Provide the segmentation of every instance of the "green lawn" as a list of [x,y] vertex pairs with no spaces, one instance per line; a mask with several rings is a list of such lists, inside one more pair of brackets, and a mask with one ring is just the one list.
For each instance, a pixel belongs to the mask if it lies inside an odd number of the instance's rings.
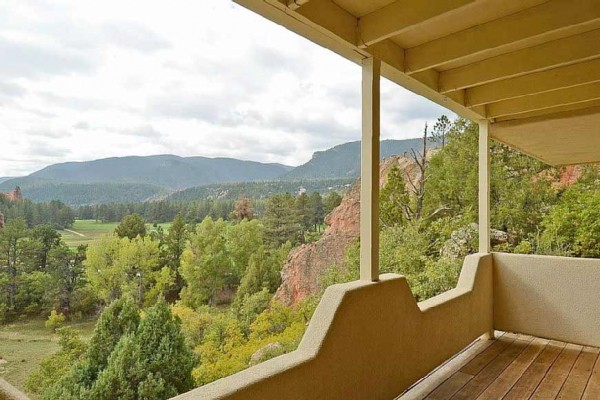
[[[11,384],[26,393],[25,382],[29,374],[36,369],[42,359],[50,355],[58,350],[58,336],[54,334],[52,330],[44,326],[45,319],[34,319],[0,326],[0,359],[4,360],[0,365],[0,376]],[[82,338],[89,339],[94,331],[95,320],[68,324],[81,332]]]
[[[60,231],[63,239],[69,247],[75,248],[80,245],[85,244],[89,244],[97,240],[102,235],[112,233],[118,224],[117,222],[109,223],[104,223],[93,220],[76,220],[73,225],[68,231],[64,230]],[[171,223],[158,224],[166,231],[170,228]],[[149,232],[154,229],[152,225],[148,223],[147,228]]]

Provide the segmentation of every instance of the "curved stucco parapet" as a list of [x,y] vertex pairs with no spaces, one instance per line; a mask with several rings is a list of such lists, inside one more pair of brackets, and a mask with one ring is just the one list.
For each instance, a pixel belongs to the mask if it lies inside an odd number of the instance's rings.
[[596,347],[600,345],[600,259],[591,259],[494,253],[494,325],[497,329],[524,333],[536,336]]
[[478,337],[492,329],[492,259],[490,255],[473,255],[466,258],[457,288],[421,303],[417,304],[405,278],[394,274],[382,275],[380,281],[375,283],[359,281],[328,287],[297,350],[179,396],[178,400],[203,399],[311,400],[326,399],[391,399]]

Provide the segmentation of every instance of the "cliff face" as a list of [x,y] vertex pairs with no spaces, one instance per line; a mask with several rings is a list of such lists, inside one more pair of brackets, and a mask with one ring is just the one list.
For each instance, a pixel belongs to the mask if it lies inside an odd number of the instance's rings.
[[[347,249],[359,238],[360,224],[360,181],[359,180],[344,197],[340,205],[329,214],[325,219],[327,227],[321,239],[314,243],[306,244],[292,249],[282,271],[282,283],[275,295],[276,299],[289,306],[296,305],[306,297],[319,291],[319,277],[330,267],[342,267]],[[383,161],[380,170],[380,186],[385,183],[387,174],[393,165],[397,165],[413,178],[419,179],[416,166],[413,161],[404,157],[392,157]]]

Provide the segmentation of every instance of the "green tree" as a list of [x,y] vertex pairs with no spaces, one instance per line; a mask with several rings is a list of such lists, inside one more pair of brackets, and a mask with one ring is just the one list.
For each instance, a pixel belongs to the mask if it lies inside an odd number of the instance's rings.
[[127,239],[120,239],[115,236],[105,235],[88,247],[86,254],[86,261],[85,263],[87,279],[98,295],[102,299],[108,304],[120,297],[122,287],[127,278],[123,263],[119,263],[119,254],[122,241]]
[[384,226],[393,226],[401,224],[407,220],[407,208],[410,202],[410,198],[406,188],[402,172],[397,165],[394,165],[388,173],[386,182],[381,191],[380,198],[380,218]]
[[[127,293],[142,304],[145,302],[151,304],[171,286],[173,279],[168,268],[163,271],[159,269],[159,251],[158,242],[148,237],[144,238],[138,236],[132,240],[125,237],[121,239],[115,236],[105,236],[89,246],[86,255],[86,277],[101,299],[109,303]],[[159,280],[161,284],[157,286]]]
[[291,248],[291,244],[288,243],[275,250],[271,250],[262,245],[250,258],[248,268],[242,279],[241,283],[236,295],[236,300],[242,301],[245,296],[249,296],[260,291],[265,287],[270,293],[274,293],[281,283],[281,277],[280,272]]
[[17,219],[7,221],[4,228],[0,229],[0,264],[1,272],[4,277],[5,289],[7,309],[8,312],[15,312],[18,280],[20,274],[22,270],[23,262],[25,257],[26,239],[28,231],[24,220]]
[[207,303],[213,304],[217,293],[225,287],[228,279],[232,274],[232,265],[231,258],[227,250],[226,235],[227,228],[226,223],[222,220],[213,221],[211,217],[206,217],[197,227],[195,232],[191,234],[188,247],[183,253],[180,272],[187,285],[181,290],[181,298],[184,304],[194,308]]
[[323,224],[325,215],[325,208],[323,202],[322,196],[317,192],[313,192],[310,196],[310,206],[311,210],[310,215],[310,222],[313,227],[315,231],[320,231],[321,224]]
[[165,253],[163,257],[166,265],[170,270],[175,279],[175,283],[172,289],[168,292],[167,297],[168,299],[173,300],[177,299],[184,283],[180,273],[181,258],[186,247],[188,237],[188,233],[184,218],[179,214],[178,214],[171,225],[168,232],[164,239],[165,249]]
[[565,190],[559,201],[543,219],[541,225],[543,232],[540,239],[540,252],[547,254],[580,257],[589,257],[596,258],[600,257],[600,175],[595,166],[586,169],[578,183]]
[[325,215],[327,215],[333,211],[334,209],[340,205],[342,200],[342,196],[337,192],[334,191],[325,196],[323,201],[324,205],[324,211]]
[[312,223],[312,211],[310,199],[306,193],[303,193],[296,197],[295,202],[295,206],[297,214],[298,213],[301,224],[304,231],[310,230]]
[[257,220],[245,220],[245,219],[236,224],[228,225],[226,236],[227,249],[233,264],[234,281],[233,284],[238,284],[248,267],[249,261],[251,257],[259,248],[263,244],[264,238],[264,226]]
[[147,315],[142,319],[135,334],[127,334],[121,337],[117,345],[109,358],[107,366],[99,375],[91,390],[91,397],[98,400],[127,399],[135,400],[140,399],[167,399],[189,390],[193,387],[191,372],[195,364],[195,358],[191,350],[187,345],[181,332],[179,320],[173,316],[165,301],[159,301],[156,305],[148,309]]
[[87,248],[87,245],[81,245],[74,251],[64,244],[61,244],[50,251],[49,256],[48,269],[54,280],[54,285],[56,292],[56,299],[59,308],[62,313],[67,316],[71,313],[73,301],[76,294],[86,284],[85,275],[85,270],[83,265]]
[[443,149],[446,143],[446,136],[451,128],[452,124],[448,117],[445,114],[439,117],[434,125],[431,139],[436,143],[441,143]]
[[48,260],[51,250],[59,245],[61,240],[61,236],[50,224],[45,224],[41,225],[37,225],[29,232],[29,237],[35,245],[32,250],[33,254],[32,255],[34,268],[41,270],[46,270],[48,266]]
[[144,237],[146,234],[146,226],[145,222],[141,216],[137,214],[131,214],[126,216],[122,219],[120,223],[115,229],[115,233],[118,237],[122,238],[126,237],[130,239],[134,239],[138,236]]
[[275,248],[289,241],[294,245],[303,242],[304,236],[303,221],[302,216],[297,210],[294,198],[288,193],[275,195],[269,198],[266,206],[263,218],[263,222],[265,229],[265,241],[270,245]]
[[152,399],[166,399],[192,389],[191,372],[195,364],[195,358],[191,350],[187,345],[181,332],[179,319],[173,315],[165,301],[161,300],[147,310],[145,317],[140,320],[139,310],[131,300],[118,300],[110,305],[101,315],[88,349],[79,362],[49,388],[44,394],[46,400],[71,399],[96,400],[129,399],[133,400]]

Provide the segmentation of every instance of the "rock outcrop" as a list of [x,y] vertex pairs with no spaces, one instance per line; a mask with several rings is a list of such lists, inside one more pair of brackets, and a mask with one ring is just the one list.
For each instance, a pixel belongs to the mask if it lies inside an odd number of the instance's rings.
[[275,294],[275,298],[288,306],[295,305],[308,296],[319,291],[319,276],[330,267],[341,267],[343,264],[345,252],[359,237],[360,185],[356,184],[344,197],[340,205],[329,214],[325,220],[327,227],[323,235],[317,242],[303,245],[292,249],[282,271],[282,283]]
[[14,190],[10,192],[6,193],[0,193],[0,197],[8,201],[15,202],[24,200],[23,199],[23,198],[21,190],[19,186],[16,186]]
[[[305,298],[320,291],[319,281],[322,274],[330,267],[343,267],[346,250],[359,239],[360,223],[360,181],[358,181],[344,197],[340,205],[329,214],[325,220],[327,227],[323,235],[317,242],[303,245],[292,249],[282,270],[282,283],[275,295],[276,299],[289,306],[296,305]],[[380,169],[380,186],[384,185],[388,173],[395,164],[402,170],[411,175],[413,182],[419,180],[418,169],[413,160],[405,157],[390,157],[382,162]]]

